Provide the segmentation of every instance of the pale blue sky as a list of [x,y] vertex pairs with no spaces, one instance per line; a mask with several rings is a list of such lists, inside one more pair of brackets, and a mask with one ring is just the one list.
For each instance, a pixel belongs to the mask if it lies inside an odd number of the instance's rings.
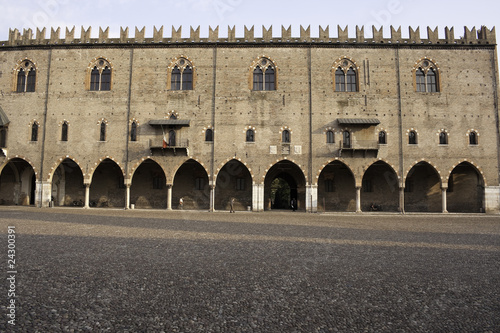
[[50,37],[50,27],[61,27],[61,38],[65,33],[65,28],[76,26],[75,37],[80,37],[81,26],[87,27],[92,26],[92,37],[98,37],[99,27],[110,27],[110,38],[119,36],[121,26],[130,28],[130,37],[134,36],[135,27],[146,27],[146,37],[153,37],[153,26],[159,27],[164,26],[164,37],[170,36],[172,26],[183,26],[183,37],[189,37],[190,26],[200,26],[201,37],[208,37],[209,26],[220,26],[220,36],[227,36],[227,26],[236,25],[236,36],[242,36],[246,24],[249,28],[254,24],[256,37],[261,36],[262,26],[273,26],[273,34],[278,37],[281,33],[281,25],[292,26],[292,36],[300,36],[300,25],[311,26],[312,37],[318,36],[319,26],[330,26],[330,35],[335,38],[337,31],[337,25],[350,25],[350,35],[354,34],[356,25],[365,26],[365,35],[371,37],[371,25],[384,25],[384,34],[389,35],[391,25],[402,28],[403,37],[408,37],[408,26],[416,27],[420,25],[422,37],[426,38],[426,26],[439,27],[440,37],[444,37],[445,26],[455,27],[455,38],[463,35],[465,26],[478,28],[482,25],[500,28],[500,2],[492,0],[418,1],[414,0],[348,1],[311,0],[305,1],[287,0],[283,1],[241,0],[104,0],[97,1],[67,0],[0,0],[0,41],[8,39],[9,28],[32,28],[36,33],[36,27],[48,27],[46,37]]

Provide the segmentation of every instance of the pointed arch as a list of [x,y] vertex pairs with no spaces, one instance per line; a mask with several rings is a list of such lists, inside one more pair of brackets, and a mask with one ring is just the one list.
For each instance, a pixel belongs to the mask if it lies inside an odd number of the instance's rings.
[[23,157],[16,155],[15,157],[8,160],[0,166],[0,204],[11,205],[34,205],[36,200],[35,196],[36,182],[40,176],[36,171],[32,163]]
[[[293,160],[284,159],[282,160],[277,160],[275,164],[271,164],[269,169],[265,170],[264,181],[264,198],[265,209],[269,210],[274,208],[287,209],[290,207],[290,201],[293,199],[296,203],[296,208],[299,210],[304,210],[306,201],[306,190],[307,180],[305,172],[300,165],[294,162]],[[282,195],[277,196],[280,192]]]
[[86,90],[91,91],[108,91],[112,90],[113,80],[114,73],[113,66],[109,60],[105,57],[95,57],[89,64],[86,71],[86,77],[85,82]]
[[151,158],[143,158],[138,165],[134,168],[130,174],[131,185],[130,188],[130,202],[138,208],[150,208],[165,209],[167,206],[167,181],[166,174],[162,166],[158,162]]
[[64,158],[59,159],[57,166],[51,169],[49,177],[52,188],[52,199],[55,206],[83,206],[85,198],[84,180],[85,176],[80,165],[72,158],[68,156]]
[[454,166],[447,177],[447,193],[448,211],[452,212],[471,213],[485,212],[485,204],[484,200],[485,194],[486,181],[480,168],[470,161],[463,160]]
[[268,56],[263,55],[256,58],[251,64],[249,68],[249,89],[253,91],[273,91],[278,89],[278,67],[275,61]]
[[47,182],[53,182],[53,177],[56,170],[64,161],[70,161],[76,165],[77,165],[84,178],[86,177],[86,175],[79,161],[74,157],[70,155],[66,155],[61,157],[52,165],[52,166],[48,174],[47,175]]
[[125,187],[124,170],[113,158],[107,157],[100,160],[89,174],[91,182],[90,183],[90,198],[91,206],[96,207],[125,207]]
[[418,60],[414,65],[412,70],[413,76],[414,88],[416,92],[426,92],[433,93],[441,91],[440,72],[439,66],[437,62],[431,58],[427,57],[423,57]]
[[218,168],[215,177],[216,190],[215,193],[215,210],[229,210],[231,197],[233,200],[233,204],[234,210],[246,210],[248,206],[252,206],[252,187],[254,178],[246,163],[242,162],[241,159],[231,158],[226,160],[226,162]]
[[133,164],[133,165],[128,175],[128,178],[132,180],[134,176],[135,173],[142,163],[149,160],[159,165],[165,175],[168,184],[168,179],[167,175],[168,175],[167,171],[160,161],[155,157],[153,156],[148,156],[142,158]]
[[318,211],[356,211],[356,177],[351,167],[344,161],[337,158],[329,161],[323,165],[316,177],[318,190]]
[[399,191],[400,183],[398,174],[393,165],[379,158],[367,167],[363,169],[363,176],[361,186],[361,200],[362,210],[367,211],[373,210],[382,211],[399,211]]
[[356,61],[349,57],[343,56],[335,61],[331,68],[333,83],[334,81],[334,91],[339,92],[355,92],[359,91],[359,67],[356,62]]
[[28,58],[23,58],[17,62],[14,68],[13,75],[12,91],[20,93],[25,92],[35,92],[36,88],[37,74],[37,65],[32,59]]
[[196,86],[196,75],[197,69],[192,60],[192,59],[187,56],[183,55],[179,55],[172,60],[167,68],[167,90],[175,91],[178,90],[194,90]]
[[443,180],[441,176],[441,172],[432,164],[424,159],[420,161],[415,161],[405,175],[405,211],[432,212],[442,212],[442,194]]
[[183,199],[183,205],[182,209],[209,209],[210,205],[210,189],[209,174],[203,164],[192,158],[190,158],[182,163],[175,171],[173,179],[172,196],[173,208],[176,208],[176,203]]

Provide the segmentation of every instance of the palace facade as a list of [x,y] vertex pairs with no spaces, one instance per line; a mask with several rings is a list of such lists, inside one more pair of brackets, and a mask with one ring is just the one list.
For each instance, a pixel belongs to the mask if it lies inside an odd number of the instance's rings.
[[165,38],[162,27],[146,38],[144,29],[135,31],[135,37],[129,37],[128,29],[121,29],[120,38],[109,38],[109,29],[99,29],[99,38],[91,38],[91,29],[82,29],[80,38],[75,38],[75,27],[61,38],[59,29],[53,29],[48,39],[45,30],[10,30],[9,40],[0,43],[0,205],[68,206],[178,209],[181,197],[184,209],[227,210],[233,197],[236,210],[288,209],[292,199],[301,211],[381,211],[498,213],[500,209],[499,165],[500,147],[498,96],[498,73],[495,28],[465,29],[463,36],[456,39],[454,29],[445,28],[444,37],[428,27],[425,39],[418,29],[409,28],[409,37],[403,38],[400,29],[391,28],[389,37],[373,27],[371,38],[365,37],[364,28],[356,28],[355,36],[338,26],[336,37],[330,36],[329,28],[319,28],[319,37],[311,37],[310,30],[301,27],[300,36],[292,37],[291,28],[283,28],[279,37],[273,36],[272,28],[265,29],[259,38],[247,27],[240,38],[230,26],[226,37],[219,36],[219,29],[209,29],[208,37],[200,37],[200,28],[190,30],[190,38],[183,38],[179,27]]

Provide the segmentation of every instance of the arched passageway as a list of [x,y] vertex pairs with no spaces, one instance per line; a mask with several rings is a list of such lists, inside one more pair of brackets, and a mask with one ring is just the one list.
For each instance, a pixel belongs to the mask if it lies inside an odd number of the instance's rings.
[[150,159],[146,159],[135,171],[132,180],[130,192],[131,203],[134,204],[136,208],[154,208],[163,209],[167,207],[167,190],[165,173],[158,163]]
[[85,198],[85,190],[83,182],[83,174],[79,166],[72,159],[64,159],[55,171],[52,180],[52,189],[51,198],[55,206],[83,206]]
[[442,199],[440,178],[438,172],[429,164],[425,162],[420,162],[411,168],[406,178],[405,187],[405,211],[412,212],[442,212]]
[[362,180],[361,199],[361,207],[363,211],[399,211],[399,190],[397,174],[388,164],[382,161],[377,161],[368,168],[365,173]]
[[447,198],[448,212],[474,213],[484,212],[484,181],[482,176],[474,166],[467,162],[463,162],[454,168],[448,180]]
[[94,172],[92,177],[92,181],[90,187],[90,207],[125,207],[125,189],[123,173],[120,167],[115,162],[110,159],[106,159],[102,161]]
[[343,163],[339,161],[334,161],[325,166],[320,175],[318,181],[318,211],[336,211],[340,212],[351,211],[356,211],[356,198],[355,179],[350,169]]
[[250,172],[244,164],[236,160],[231,160],[225,164],[223,168],[218,172],[215,190],[215,210],[230,210],[230,199],[234,197],[234,210],[247,210],[247,207],[252,206],[252,178]]
[[31,165],[21,158],[14,158],[9,161],[2,170],[0,176],[0,205],[34,205],[35,203],[36,178],[35,173]]
[[305,210],[305,196],[306,192],[305,187],[306,184],[304,175],[301,169],[294,163],[288,160],[284,160],[277,163],[267,172],[264,184],[264,204],[265,210],[278,209],[290,209],[291,200],[295,201],[297,210]]
[[177,171],[174,178],[172,192],[172,208],[175,209],[179,208],[179,202],[182,197],[183,200],[183,209],[209,209],[210,205],[210,191],[208,175],[204,167],[198,162],[192,159],[190,159],[182,164],[182,165]]

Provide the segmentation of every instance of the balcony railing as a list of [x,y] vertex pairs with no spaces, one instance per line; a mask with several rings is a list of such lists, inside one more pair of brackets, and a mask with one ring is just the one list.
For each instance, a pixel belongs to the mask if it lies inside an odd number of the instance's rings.
[[149,145],[150,149],[174,149],[183,148],[185,149],[189,147],[189,140],[176,140],[175,144],[173,145],[168,145],[170,144],[165,145],[163,144],[163,140],[154,140],[150,139],[149,141]]
[[362,151],[365,156],[367,152],[375,152],[375,155],[379,154],[378,153],[379,146],[377,141],[371,140],[356,140],[353,142],[343,142],[342,140],[338,143],[340,144],[339,148],[340,156],[342,153],[342,151],[347,151],[351,152],[352,157],[353,156],[355,151]]

